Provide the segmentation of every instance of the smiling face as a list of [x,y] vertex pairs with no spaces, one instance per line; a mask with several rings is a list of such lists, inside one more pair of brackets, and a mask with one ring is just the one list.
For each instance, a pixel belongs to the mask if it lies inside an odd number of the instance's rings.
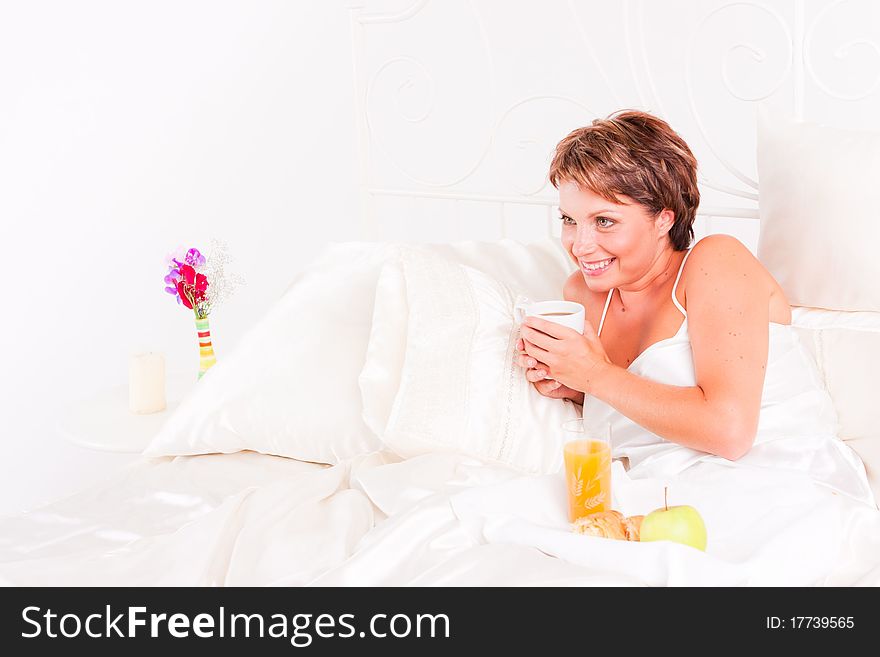
[[674,219],[672,211],[664,210],[655,216],[643,206],[624,198],[622,204],[611,202],[588,189],[584,189],[570,181],[563,181],[559,186],[559,205],[562,222],[562,244],[579,268],[589,289],[602,293],[614,287],[625,289],[640,289],[649,284],[662,254],[671,252],[673,248],[668,233]]

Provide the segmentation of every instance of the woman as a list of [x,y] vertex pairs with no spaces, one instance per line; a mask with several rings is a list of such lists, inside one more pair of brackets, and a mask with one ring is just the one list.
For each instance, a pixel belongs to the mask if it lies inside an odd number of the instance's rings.
[[860,459],[835,436],[836,416],[831,401],[790,325],[791,311],[783,290],[750,251],[732,236],[710,235],[690,247],[699,196],[695,158],[686,143],[663,120],[643,112],[623,111],[572,132],[557,146],[548,177],[559,191],[563,246],[578,267],[565,284],[564,298],[581,303],[587,311],[583,335],[537,317],[527,318],[522,325],[518,363],[541,394],[584,404],[584,417],[611,422],[614,456],[627,459],[629,467],[669,475],[707,457],[818,472],[866,501],[872,498]]

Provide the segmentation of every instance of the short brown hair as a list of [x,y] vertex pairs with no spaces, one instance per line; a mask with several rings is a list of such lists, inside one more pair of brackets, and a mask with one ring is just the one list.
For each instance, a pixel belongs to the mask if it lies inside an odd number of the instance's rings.
[[685,250],[694,238],[693,224],[700,199],[697,183],[697,161],[686,143],[665,121],[645,112],[623,109],[604,119],[595,119],[590,126],[575,129],[558,144],[550,167],[549,178],[554,187],[567,180],[591,191],[614,203],[621,203],[620,196],[629,197],[656,214],[667,208],[674,212],[675,220],[669,235],[675,250]]

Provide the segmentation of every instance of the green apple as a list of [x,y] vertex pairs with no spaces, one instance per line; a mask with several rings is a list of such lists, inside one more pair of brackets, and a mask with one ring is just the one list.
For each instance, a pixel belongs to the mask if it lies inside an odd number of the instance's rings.
[[644,517],[640,529],[640,541],[645,542],[649,541],[666,540],[677,542],[705,551],[707,543],[707,534],[704,522],[700,514],[694,507],[686,505],[669,507],[665,504],[664,508],[656,509]]

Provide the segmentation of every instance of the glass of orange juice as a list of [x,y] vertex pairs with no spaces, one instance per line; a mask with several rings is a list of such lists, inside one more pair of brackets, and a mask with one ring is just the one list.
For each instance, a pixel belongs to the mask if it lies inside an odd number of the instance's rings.
[[599,512],[611,510],[611,456],[610,423],[595,423],[579,418],[562,424],[565,439],[564,450],[565,471],[569,505],[569,517],[572,522],[581,517]]

